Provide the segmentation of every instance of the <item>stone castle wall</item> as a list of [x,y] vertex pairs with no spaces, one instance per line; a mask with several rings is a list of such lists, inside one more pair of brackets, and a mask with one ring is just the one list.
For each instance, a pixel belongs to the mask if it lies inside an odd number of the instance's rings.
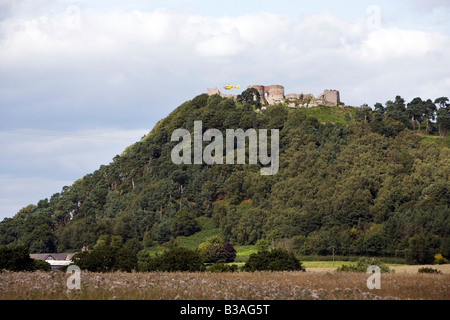
[[284,95],[284,87],[280,85],[272,85],[268,86],[256,85],[252,85],[247,87],[248,88],[255,88],[259,93],[262,101],[266,100],[266,102],[270,105],[272,105],[283,102],[285,98]]
[[[323,93],[319,94],[316,99],[313,94],[300,94],[294,93],[284,94],[284,87],[280,85],[271,85],[267,86],[259,85],[251,85],[246,88],[255,88],[259,93],[262,101],[269,105],[274,105],[280,103],[287,102],[289,107],[295,108],[304,107],[311,107],[320,105],[337,106],[344,105],[344,103],[340,101],[340,94],[338,90],[330,90],[326,89]],[[206,93],[209,95],[217,94],[225,98],[231,98],[235,100],[237,99],[237,95],[231,94],[224,94],[219,91],[217,87],[212,89],[208,88]]]
[[339,91],[335,90],[324,90],[324,92],[317,98],[334,104],[340,105],[340,96]]

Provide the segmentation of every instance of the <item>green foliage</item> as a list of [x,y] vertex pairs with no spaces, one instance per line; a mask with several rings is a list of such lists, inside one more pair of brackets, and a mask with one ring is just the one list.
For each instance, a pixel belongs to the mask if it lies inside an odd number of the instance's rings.
[[449,261],[444,257],[443,256],[443,255],[439,253],[438,253],[434,255],[434,264],[445,264]]
[[233,272],[237,271],[238,267],[237,265],[233,264],[232,265],[221,263],[215,263],[208,268],[207,267],[207,271],[212,272]]
[[115,236],[111,237],[108,235],[102,235],[98,240],[93,250],[81,252],[74,255],[73,259],[74,263],[82,269],[94,272],[104,272],[123,271],[130,272],[133,270],[137,269],[137,255],[131,250],[123,245],[121,236]]
[[418,273],[436,274],[441,274],[441,271],[440,271],[436,269],[434,269],[430,267],[422,267],[418,269]]
[[259,92],[254,88],[248,88],[240,94],[237,98],[237,102],[243,104],[248,104],[253,105],[257,108],[261,108],[261,98]]
[[243,267],[242,270],[247,271],[305,271],[304,267],[303,267],[301,262],[297,259],[293,253],[286,250],[280,249],[273,249],[271,250],[264,250],[250,255],[249,259]]
[[450,104],[444,104],[444,107],[442,107],[436,112],[437,116],[437,125],[439,129],[439,134],[441,138],[444,138],[449,130],[450,130]]
[[34,260],[30,257],[30,253],[27,247],[21,246],[17,246],[16,248],[0,247],[0,270],[21,271],[33,271],[37,267],[41,267],[42,265],[34,262]]
[[48,262],[41,260],[33,259],[33,265],[32,270],[50,271],[51,271],[51,266]]
[[368,267],[374,265],[380,268],[380,272],[384,273],[386,272],[390,272],[390,268],[385,264],[381,261],[375,258],[370,258],[362,257],[355,263],[357,264],[344,264],[337,268],[337,271],[346,272],[367,272]]
[[54,252],[56,251],[56,245],[57,239],[55,235],[47,224],[43,224],[36,227],[31,233],[24,237],[23,241],[25,245],[29,248],[31,253]]
[[417,234],[409,239],[408,243],[409,243],[408,247],[405,251],[405,256],[408,263],[415,264],[429,264],[433,263],[434,259],[434,255],[433,254],[431,245],[432,245],[430,237],[426,237],[422,234]]
[[335,107],[321,106],[317,106],[317,107],[297,109],[298,110],[292,110],[290,111],[298,112],[312,118],[316,119],[322,123],[347,124],[351,123],[351,119],[355,118],[355,115],[357,111],[357,108],[347,107],[341,107],[337,108]]
[[200,231],[200,227],[199,223],[195,219],[195,214],[186,210],[182,209],[176,213],[171,223],[171,228],[173,236],[189,236],[199,231]]
[[[12,218],[6,218],[0,224],[0,245],[14,248],[24,244],[32,252],[77,252],[85,245],[99,250],[105,242],[110,252],[124,249],[136,256],[144,248],[171,243],[193,250],[211,236],[218,235],[227,243],[251,248],[261,238],[298,254],[387,256],[401,258],[407,255],[410,262],[428,261],[438,252],[450,257],[450,218],[449,151],[446,134],[449,110],[448,98],[442,97],[435,100],[416,98],[407,103],[400,95],[385,103],[375,103],[374,108],[322,107],[292,109],[279,105],[255,112],[252,106],[253,93],[238,105],[231,99],[203,94],[185,102],[156,124],[150,133],[115,157],[110,164],[102,166],[49,197],[22,209]],[[280,129],[280,170],[275,176],[260,176],[260,165],[174,165],[169,154],[176,143],[169,140],[174,129],[184,128],[192,132],[194,120],[202,120],[204,128],[215,128],[223,132],[230,128]],[[104,266],[94,264],[96,252],[90,257],[93,270],[130,269],[118,263],[104,250]],[[222,256],[223,248],[217,245],[210,247],[211,258]],[[127,261],[132,255],[116,252],[114,256]],[[422,137],[418,135],[425,127],[428,134]],[[420,234],[426,235],[425,242],[416,237]]]
[[259,239],[255,244],[258,251],[265,251],[269,249],[269,245],[270,245],[269,241],[265,239]]
[[218,236],[214,236],[209,238],[204,242],[199,245],[198,250],[204,262],[209,263],[218,263],[216,262],[225,263],[233,262],[236,256],[236,251],[233,246],[229,243],[223,243],[223,240]]
[[139,253],[139,259],[140,271],[165,271],[169,272],[182,271],[193,272],[200,271],[204,271],[205,269],[202,259],[199,253],[195,251],[184,248],[176,247],[164,252],[160,255],[152,256],[148,253]]

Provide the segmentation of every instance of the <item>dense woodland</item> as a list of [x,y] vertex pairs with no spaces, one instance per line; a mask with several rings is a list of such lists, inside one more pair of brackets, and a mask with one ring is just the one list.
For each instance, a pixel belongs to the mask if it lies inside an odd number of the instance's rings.
[[[5,218],[0,224],[0,245],[9,247],[26,246],[32,253],[80,251],[84,245],[94,246],[101,237],[111,236],[121,240],[123,246],[136,253],[146,248],[167,243],[181,236],[189,236],[201,230],[200,217],[207,217],[217,227],[224,242],[235,245],[254,244],[261,239],[274,243],[283,243],[298,255],[327,254],[409,257],[418,262],[425,262],[436,253],[450,258],[450,149],[421,138],[424,133],[445,136],[450,128],[450,105],[447,98],[423,100],[419,97],[407,103],[399,96],[384,104],[378,103],[371,107],[364,105],[348,112],[341,123],[322,122],[299,109],[290,109],[284,105],[270,106],[262,111],[257,106],[220,97],[202,94],[184,103],[157,124],[149,134],[113,158],[112,162],[87,175],[48,198],[23,208],[12,218]],[[171,133],[179,127],[193,132],[194,120],[203,120],[203,130],[214,128],[221,130],[235,128],[280,129],[280,171],[274,176],[261,176],[258,165],[174,165],[169,154],[177,142],[171,142]]]

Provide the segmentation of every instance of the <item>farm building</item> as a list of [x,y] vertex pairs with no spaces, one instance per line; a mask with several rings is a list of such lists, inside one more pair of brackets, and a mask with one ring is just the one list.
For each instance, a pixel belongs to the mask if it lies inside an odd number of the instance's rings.
[[69,266],[72,262],[72,258],[74,255],[74,253],[44,253],[40,254],[30,254],[31,259],[41,260],[45,261],[51,265],[52,269],[58,269],[64,266]]

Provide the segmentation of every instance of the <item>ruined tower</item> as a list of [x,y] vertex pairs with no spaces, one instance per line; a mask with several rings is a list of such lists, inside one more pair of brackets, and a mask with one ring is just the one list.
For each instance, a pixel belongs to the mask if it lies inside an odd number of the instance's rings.
[[328,90],[326,88],[322,94],[318,96],[318,99],[328,102],[334,105],[339,105],[341,104],[339,91],[335,90]]
[[258,85],[251,85],[246,88],[252,88],[256,89],[259,93],[262,100],[265,99],[269,105],[272,105],[283,102],[285,98],[284,95],[284,87],[280,85],[272,85],[268,86]]
[[[271,85],[267,86],[259,85],[249,85],[246,89],[253,88],[259,92],[263,104],[274,105],[281,103],[287,103],[289,107],[293,108],[304,107],[313,107],[321,105],[330,106],[341,106],[345,104],[340,101],[340,94],[338,90],[332,90],[326,89],[315,98],[313,94],[303,94],[290,93],[285,95],[283,86],[279,85]],[[233,94],[222,94],[217,87],[212,89],[208,88],[206,93],[209,95],[217,94],[225,98],[231,98],[235,100],[237,99],[237,95]]]

